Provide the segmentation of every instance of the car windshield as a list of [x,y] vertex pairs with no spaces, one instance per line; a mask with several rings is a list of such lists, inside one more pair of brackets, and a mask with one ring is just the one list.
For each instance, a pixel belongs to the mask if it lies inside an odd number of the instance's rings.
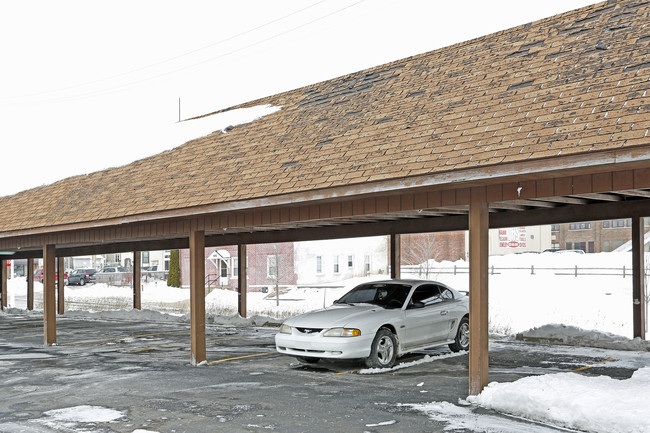
[[336,303],[342,304],[366,303],[380,306],[388,309],[401,308],[405,302],[411,288],[411,285],[391,283],[367,283],[356,287],[339,299]]

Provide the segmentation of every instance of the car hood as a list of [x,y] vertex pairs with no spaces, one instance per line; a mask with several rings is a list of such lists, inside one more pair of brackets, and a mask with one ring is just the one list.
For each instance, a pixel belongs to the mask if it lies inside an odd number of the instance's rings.
[[378,306],[365,304],[359,305],[336,305],[328,308],[307,313],[288,319],[285,323],[290,326],[298,327],[321,328],[328,328],[345,326],[349,324],[355,326],[360,326],[373,316],[379,315],[383,315],[387,312],[399,313],[401,310],[386,310]]

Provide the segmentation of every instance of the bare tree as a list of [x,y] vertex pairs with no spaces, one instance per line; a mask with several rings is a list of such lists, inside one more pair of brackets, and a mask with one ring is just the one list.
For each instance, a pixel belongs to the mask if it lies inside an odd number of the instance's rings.
[[410,236],[407,242],[403,242],[402,247],[402,257],[405,263],[411,264],[419,266],[419,277],[427,279],[432,270],[429,261],[431,259],[435,259],[439,253],[440,245],[439,241],[434,233],[423,234]]

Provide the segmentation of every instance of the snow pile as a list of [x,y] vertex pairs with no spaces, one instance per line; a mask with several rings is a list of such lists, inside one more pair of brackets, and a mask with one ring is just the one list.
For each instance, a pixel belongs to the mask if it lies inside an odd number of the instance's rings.
[[640,338],[630,339],[614,334],[592,330],[587,330],[577,327],[558,324],[551,324],[531,329],[517,335],[515,339],[529,342],[552,343],[556,343],[573,346],[584,346],[619,350],[646,351],[650,351],[650,341],[641,340]]
[[[33,421],[57,430],[70,430],[79,431],[80,424],[86,424],[107,423],[115,421],[125,416],[122,412],[115,410],[98,406],[82,405],[78,406],[52,410],[44,412],[45,418],[38,419]],[[89,431],[84,428],[80,431]]]
[[636,371],[629,380],[618,380],[605,376],[590,377],[574,373],[563,373],[526,377],[511,383],[491,383],[477,396],[468,396],[467,401],[485,408],[491,409],[528,419],[591,432],[626,433],[632,432],[639,433],[650,432],[650,370],[650,366]]
[[462,356],[466,356],[468,352],[460,352],[456,353],[450,353],[439,355],[429,356],[431,355],[426,355],[421,359],[409,362],[400,363],[391,368],[374,368],[362,369],[358,371],[358,374],[382,374],[392,372],[401,369],[411,367],[416,365],[428,363],[443,359]]

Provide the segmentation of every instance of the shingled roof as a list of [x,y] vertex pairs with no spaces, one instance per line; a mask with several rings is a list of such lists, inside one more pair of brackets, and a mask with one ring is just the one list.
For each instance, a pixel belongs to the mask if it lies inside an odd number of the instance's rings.
[[169,151],[116,168],[71,178],[0,199],[0,232],[18,232],[30,229],[91,222],[303,192],[476,169],[480,167],[504,167],[527,161],[650,145],[650,57],[650,1],[635,0],[601,3],[412,57],[237,106],[230,109],[267,104],[283,107],[279,111],[226,132],[218,131]]

